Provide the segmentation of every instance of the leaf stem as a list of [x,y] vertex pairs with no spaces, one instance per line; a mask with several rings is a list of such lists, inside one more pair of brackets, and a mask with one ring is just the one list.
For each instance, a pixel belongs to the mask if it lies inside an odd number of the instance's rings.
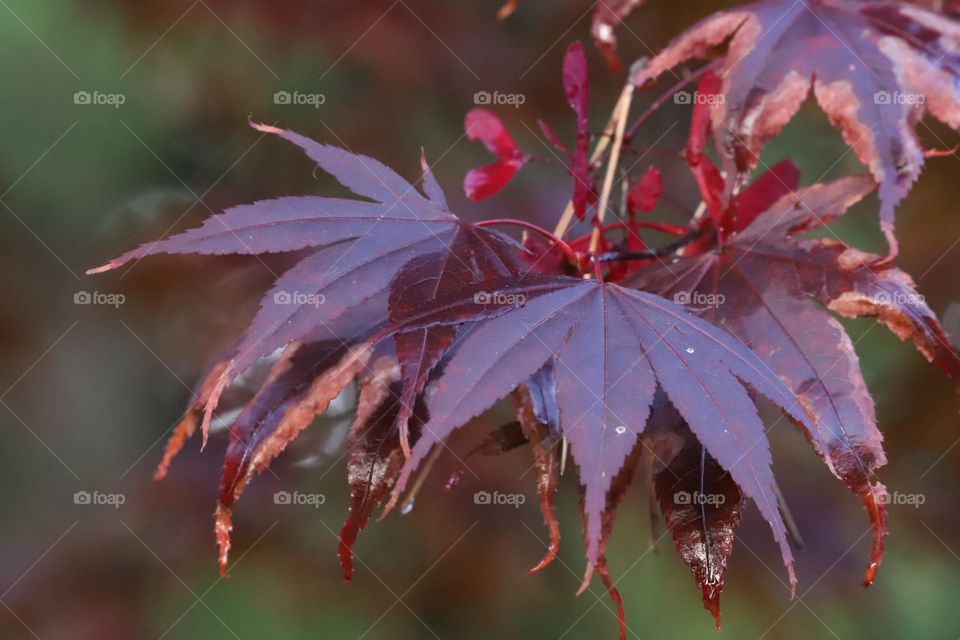
[[539,226],[523,220],[504,218],[494,219],[486,220],[476,223],[475,226],[482,227],[496,225],[508,225],[517,226],[540,234],[552,241],[563,253],[567,260],[574,265],[578,265],[578,257],[569,244],[556,235]]

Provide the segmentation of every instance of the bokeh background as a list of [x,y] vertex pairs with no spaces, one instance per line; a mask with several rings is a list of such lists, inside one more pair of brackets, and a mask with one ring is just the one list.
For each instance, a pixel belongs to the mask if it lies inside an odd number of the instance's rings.
[[[409,177],[416,178],[422,145],[456,212],[466,217],[523,216],[551,227],[569,195],[569,184],[558,167],[528,167],[498,198],[482,203],[465,202],[460,185],[466,169],[490,160],[483,148],[464,139],[462,120],[479,90],[523,94],[524,105],[497,109],[524,149],[549,156],[535,131],[538,116],[569,137],[573,124],[560,87],[560,60],[569,41],[588,38],[590,6],[585,2],[525,0],[510,21],[495,21],[496,0],[323,1],[293,0],[0,0],[0,604],[0,638],[272,638],[614,638],[617,624],[601,584],[575,598],[583,563],[576,512],[576,478],[568,473],[559,496],[564,546],[559,560],[537,576],[523,576],[544,552],[544,535],[526,450],[476,462],[456,493],[440,488],[457,461],[443,456],[411,515],[371,523],[357,544],[358,572],[350,585],[342,582],[334,538],[346,511],[345,469],[335,442],[350,414],[323,419],[252,486],[237,508],[233,569],[223,581],[217,574],[211,519],[225,438],[216,434],[204,454],[191,442],[160,485],[150,480],[166,433],[179,418],[201,369],[248,321],[272,275],[257,259],[156,257],[114,274],[88,278],[83,271],[139,243],[189,226],[230,204],[286,194],[337,192],[295,148],[248,128],[248,118],[273,123],[379,158]],[[654,548],[643,486],[631,488],[609,551],[634,638],[958,638],[956,602],[960,578],[960,423],[951,386],[912,349],[869,321],[848,322],[877,402],[890,460],[879,476],[894,491],[924,497],[922,506],[891,505],[887,556],[873,589],[858,586],[869,549],[866,517],[859,504],[784,422],[772,432],[776,471],[806,543],[798,553],[799,597],[791,602],[768,530],[752,511],[739,533],[724,596],[723,631],[717,632],[668,536]],[[960,334],[960,217],[956,212],[958,157],[934,159],[898,213],[903,263],[951,332]],[[767,150],[766,163],[793,156],[809,182],[862,170],[820,113],[809,106]],[[643,128],[640,141],[657,147],[643,162],[659,165],[674,199],[663,202],[656,216],[677,222],[696,205],[694,185],[679,159],[688,107],[670,104]],[[726,2],[651,2],[619,31],[625,60],[649,54],[685,26]],[[883,250],[871,198],[836,226],[838,233],[864,249]],[[600,129],[621,85],[591,47],[593,126]],[[476,490],[524,494],[520,507],[473,504]],[[957,134],[929,122],[920,126],[925,144],[946,148],[958,143]],[[276,490],[325,495],[320,507],[274,504]],[[322,106],[275,104],[277,91],[324,95]],[[468,449],[498,417],[459,431],[451,446]],[[75,304],[80,292],[123,295],[119,306]],[[123,105],[75,103],[77,91],[123,96]],[[123,505],[75,504],[75,493],[122,496]],[[648,90],[637,97],[640,108],[660,94]]]

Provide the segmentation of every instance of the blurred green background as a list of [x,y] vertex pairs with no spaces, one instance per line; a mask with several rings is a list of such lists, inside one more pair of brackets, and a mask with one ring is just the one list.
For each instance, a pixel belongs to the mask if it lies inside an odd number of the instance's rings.
[[[233,571],[227,580],[218,578],[211,518],[225,438],[216,434],[204,454],[191,442],[160,485],[150,481],[166,433],[178,419],[201,368],[244,326],[271,277],[260,261],[236,258],[154,258],[107,276],[86,277],[83,271],[139,243],[191,226],[227,205],[286,194],[331,193],[331,184],[293,147],[248,128],[247,118],[273,123],[379,158],[408,177],[416,177],[422,145],[455,210],[464,217],[522,216],[551,226],[569,195],[569,184],[557,167],[528,167],[497,199],[466,203],[460,186],[466,169],[490,161],[483,148],[464,139],[462,120],[477,90],[524,94],[524,105],[497,109],[524,149],[549,156],[535,132],[539,116],[567,138],[574,128],[560,88],[560,60],[569,41],[588,38],[590,5],[577,1],[526,0],[508,22],[495,21],[496,0],[364,2],[268,0],[0,0],[0,354],[0,638],[350,638],[614,638],[617,624],[601,584],[575,598],[584,564],[576,514],[576,479],[568,473],[559,498],[564,543],[560,559],[537,576],[522,575],[542,556],[545,538],[525,450],[478,461],[455,493],[440,488],[457,461],[443,456],[412,514],[371,523],[357,544],[358,571],[351,585],[342,584],[334,537],[346,512],[345,465],[330,444],[345,418],[323,420],[252,486],[237,508]],[[873,589],[858,586],[870,544],[861,506],[784,422],[772,432],[776,471],[806,542],[798,554],[799,597],[791,602],[768,530],[752,511],[739,532],[725,590],[721,633],[701,606],[700,594],[667,537],[652,551],[647,501],[639,482],[627,496],[610,548],[611,566],[625,601],[632,638],[958,638],[956,602],[960,578],[960,453],[956,395],[933,367],[883,329],[864,321],[848,323],[876,398],[890,461],[879,476],[892,490],[926,497],[923,506],[891,505],[887,556]],[[958,158],[934,159],[899,213],[903,263],[951,332],[960,334],[960,218],[956,211]],[[862,170],[820,113],[808,107],[768,149],[766,163],[793,156],[809,182]],[[639,144],[658,145],[645,161],[659,165],[676,200],[663,202],[656,215],[676,221],[697,204],[692,181],[679,160],[688,108],[670,104],[643,128]],[[726,2],[653,2],[632,16],[619,32],[624,59],[649,55],[685,26]],[[836,226],[839,234],[865,249],[882,250],[871,199]],[[600,129],[624,79],[611,77],[591,47],[593,123]],[[521,507],[474,505],[475,490],[522,493],[529,499]],[[320,507],[273,504],[279,490],[325,494]],[[928,122],[919,128],[928,146],[956,145],[956,134]],[[275,104],[277,91],[324,95],[322,105]],[[74,494],[80,492],[123,495],[121,506],[76,504]],[[458,432],[451,446],[468,449],[497,416]],[[124,295],[120,306],[74,304],[80,292]],[[77,91],[99,99],[123,105],[76,103]],[[660,93],[641,92],[639,109]]]

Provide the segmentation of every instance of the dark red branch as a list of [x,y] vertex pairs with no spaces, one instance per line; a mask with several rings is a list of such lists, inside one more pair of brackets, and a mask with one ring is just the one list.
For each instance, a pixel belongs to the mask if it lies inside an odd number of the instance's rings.
[[669,255],[681,248],[693,242],[702,236],[704,230],[698,229],[694,229],[682,237],[671,243],[650,250],[634,252],[610,252],[598,255],[599,262],[611,262],[625,260],[633,260],[650,259],[662,257]]

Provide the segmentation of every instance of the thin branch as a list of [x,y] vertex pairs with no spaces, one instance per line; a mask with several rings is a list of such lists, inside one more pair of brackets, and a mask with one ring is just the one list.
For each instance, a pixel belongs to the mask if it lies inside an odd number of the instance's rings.
[[[593,165],[602,155],[605,151],[611,140],[616,122],[615,118],[616,114],[616,108],[615,108],[597,142],[588,164]],[[556,227],[553,232],[557,237],[563,237],[573,221],[575,211],[572,198],[567,204],[565,209]]]
[[631,142],[640,127],[657,111],[678,92],[691,83],[697,80],[708,72],[716,69],[722,63],[723,57],[705,65],[696,71],[683,78],[667,90],[667,92],[654,101],[637,119],[631,126],[629,130],[624,137],[627,143]]
[[611,262],[625,260],[631,260],[652,259],[667,256],[700,238],[703,234],[703,230],[698,228],[692,230],[684,236],[671,243],[650,250],[634,252],[610,252],[599,255],[599,262]]
[[609,202],[614,176],[619,163],[620,151],[623,143],[623,139],[632,98],[634,86],[631,82],[625,86],[614,110],[612,118],[616,121],[615,135],[597,208],[597,216],[596,225],[593,231],[588,251],[593,254],[597,251],[602,233],[603,222]]

